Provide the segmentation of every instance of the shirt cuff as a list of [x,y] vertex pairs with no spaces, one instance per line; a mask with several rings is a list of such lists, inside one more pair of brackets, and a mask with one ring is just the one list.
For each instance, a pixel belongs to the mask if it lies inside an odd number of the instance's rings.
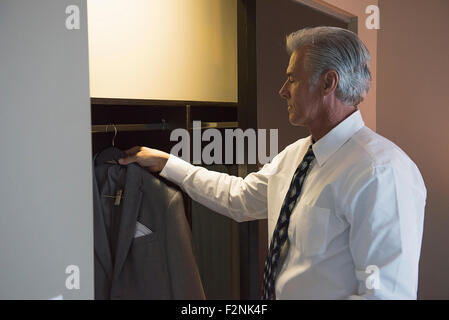
[[189,170],[195,166],[187,162],[180,158],[170,154],[170,155],[163,169],[159,174],[161,176],[179,185],[181,185],[184,179],[188,174]]

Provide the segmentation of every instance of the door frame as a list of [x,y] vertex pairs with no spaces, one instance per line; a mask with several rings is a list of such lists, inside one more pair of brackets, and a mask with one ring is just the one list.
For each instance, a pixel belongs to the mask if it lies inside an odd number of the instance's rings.
[[348,30],[349,30],[357,34],[358,32],[358,20],[357,16],[349,12],[328,3],[323,0],[293,0],[321,12],[332,16],[348,24]]

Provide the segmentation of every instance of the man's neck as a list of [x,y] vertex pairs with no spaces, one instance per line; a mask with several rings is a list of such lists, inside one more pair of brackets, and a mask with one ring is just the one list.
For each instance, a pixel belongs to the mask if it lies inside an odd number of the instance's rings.
[[358,111],[357,107],[352,106],[347,108],[341,109],[341,112],[330,114],[328,114],[317,120],[313,123],[309,125],[309,130],[312,136],[312,143],[315,143],[323,137],[330,131],[356,111]]

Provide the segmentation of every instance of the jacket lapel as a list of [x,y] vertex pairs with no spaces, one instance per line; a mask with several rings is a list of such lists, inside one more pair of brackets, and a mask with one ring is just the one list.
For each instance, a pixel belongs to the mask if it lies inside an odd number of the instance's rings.
[[98,154],[96,154],[93,159],[93,186],[94,208],[94,242],[95,252],[98,257],[100,262],[104,269],[106,274],[110,278],[112,278],[112,261],[110,248],[108,239],[105,227],[105,222],[103,216],[103,210],[101,204],[102,203],[99,190],[95,172],[95,160]]
[[122,269],[132,242],[134,237],[138,212],[142,198],[142,193],[141,188],[142,180],[141,169],[135,164],[131,164],[127,166],[126,181],[124,193],[123,206],[121,212],[121,217],[115,262],[114,269],[114,278],[116,278],[120,273]]

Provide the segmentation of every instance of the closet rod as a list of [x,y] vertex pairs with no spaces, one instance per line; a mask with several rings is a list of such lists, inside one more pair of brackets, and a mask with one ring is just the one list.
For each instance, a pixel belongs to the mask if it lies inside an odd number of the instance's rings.
[[[164,120],[160,123],[146,124],[119,124],[115,125],[111,124],[107,125],[91,125],[91,133],[100,133],[113,132],[115,127],[119,131],[142,131],[161,130],[165,130],[169,128]],[[197,129],[220,128],[238,128],[238,122],[201,122],[201,127],[192,127],[192,129]]]
[[115,124],[103,125],[92,125],[91,128],[91,132],[93,133],[97,133],[114,132],[114,127],[119,131],[143,131],[160,130],[164,130],[168,128],[168,127],[166,123],[163,119],[161,123],[143,124],[119,124],[113,125]]
[[238,122],[201,122],[201,127],[193,127],[193,125],[192,124],[192,129],[198,129],[217,128],[238,128]]

